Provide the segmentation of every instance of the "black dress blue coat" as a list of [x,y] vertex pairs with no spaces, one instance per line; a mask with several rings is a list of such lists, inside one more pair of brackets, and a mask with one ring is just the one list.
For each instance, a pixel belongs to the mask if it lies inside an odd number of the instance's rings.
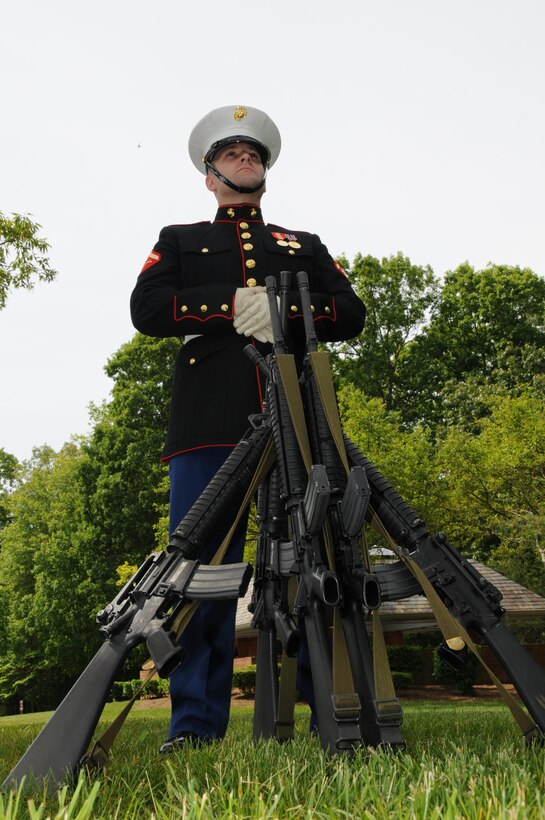
[[[219,208],[214,221],[185,225],[171,225],[163,229],[139,276],[131,297],[131,315],[134,326],[142,333],[157,337],[194,337],[181,346],[176,362],[167,439],[162,456],[166,460],[179,453],[202,447],[235,445],[248,427],[248,415],[260,411],[263,392],[262,376],[242,351],[249,339],[235,332],[233,325],[235,292],[237,288],[265,284],[265,277],[289,270],[294,275],[303,269],[308,274],[317,337],[323,342],[351,339],[363,330],[366,308],[352,288],[345,274],[316,235],[264,223],[260,208],[252,205],[227,205]],[[304,330],[298,292],[290,293],[289,327],[291,344],[297,354],[303,351]],[[265,354],[270,347],[252,341]]]

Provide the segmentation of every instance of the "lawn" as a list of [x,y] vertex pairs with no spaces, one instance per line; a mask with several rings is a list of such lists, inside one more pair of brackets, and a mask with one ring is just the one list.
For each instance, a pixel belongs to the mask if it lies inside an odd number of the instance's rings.
[[[406,703],[403,733],[408,746],[405,752],[393,754],[362,749],[351,758],[325,756],[317,739],[307,735],[308,709],[297,706],[296,740],[283,746],[273,742],[252,743],[252,707],[235,706],[227,736],[222,742],[161,758],[157,751],[168,727],[168,711],[162,708],[132,711],[114,747],[111,766],[94,777],[81,776],[76,788],[64,788],[46,798],[43,791],[27,795],[5,794],[0,799],[0,818],[62,818],[66,820],[95,818],[224,818],[437,818],[543,818],[545,814],[545,748],[525,745],[508,711],[499,702],[451,703],[434,701]],[[0,753],[2,761],[2,780],[10,771],[48,716],[44,714],[0,718]],[[117,704],[107,706],[106,719],[120,709]]]

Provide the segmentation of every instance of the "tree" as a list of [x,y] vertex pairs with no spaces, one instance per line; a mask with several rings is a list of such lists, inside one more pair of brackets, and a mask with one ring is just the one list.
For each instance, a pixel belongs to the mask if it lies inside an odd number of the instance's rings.
[[3,699],[22,698],[34,708],[51,708],[84,667],[90,648],[97,647],[99,639],[93,616],[97,609],[97,599],[103,604],[100,588],[82,565],[82,549],[87,527],[83,514],[83,498],[78,476],[84,454],[76,443],[69,443],[57,455],[49,446],[35,449],[31,460],[26,464],[19,485],[9,496],[10,521],[0,533],[0,595],[3,624],[2,666],[0,676],[0,695]]
[[366,396],[380,399],[388,410],[399,409],[401,401],[409,388],[403,381],[401,366],[409,344],[421,330],[429,312],[436,303],[439,287],[438,280],[429,266],[424,267],[413,265],[408,258],[400,254],[379,260],[371,256],[358,254],[349,270],[349,276],[367,308],[366,325],[361,335],[355,339],[332,347],[332,363],[338,385],[348,382],[361,389]]
[[94,567],[93,572],[102,577],[106,589],[114,590],[117,567],[126,562],[138,565],[155,546],[159,523],[167,515],[168,499],[167,470],[160,457],[166,435],[170,401],[171,383],[175,357],[180,348],[180,339],[157,339],[137,333],[130,342],[122,346],[108,361],[105,372],[114,380],[111,402],[93,411],[95,424],[92,434],[85,446],[88,457],[82,476],[85,489],[86,516],[93,529],[92,546],[87,559]]
[[17,474],[18,464],[16,457],[8,453],[2,448],[0,448],[0,530],[5,526],[9,519],[9,514],[6,504],[6,500],[9,493],[13,488],[15,484]]
[[[49,447],[37,450],[25,469],[18,486],[8,497],[9,522],[0,534],[0,650],[3,660],[0,672],[0,698],[24,698],[36,708],[52,708],[71,685],[101,641],[94,615],[116,594],[117,568],[126,563],[139,564],[155,546],[156,531],[168,505],[165,467],[159,461],[168,419],[171,371],[181,341],[174,339],[152,339],[138,334],[109,360],[106,370],[114,380],[111,402],[93,410],[95,428],[89,438],[67,445],[56,455]],[[136,675],[140,656],[133,652],[124,673]]]
[[338,392],[339,406],[344,432],[376,466],[384,476],[429,525],[433,526],[437,518],[436,512],[441,509],[441,496],[442,490],[435,459],[434,445],[429,431],[421,427],[410,430],[404,429],[399,413],[387,410],[383,401],[376,398],[367,398],[363,392],[350,386],[346,386]]
[[467,382],[469,395],[480,385],[495,385],[506,388],[515,395],[535,388],[536,379],[541,386],[545,380],[545,281],[527,268],[491,265],[479,272],[466,263],[446,274],[439,299],[432,311],[429,325],[412,342],[403,361],[403,381],[412,388],[405,398],[403,409],[404,418],[409,421],[423,420],[434,426],[445,421],[443,404],[450,394],[459,392],[461,383]]
[[47,240],[38,236],[41,225],[32,221],[29,216],[15,213],[10,217],[4,215],[0,211],[0,309],[5,307],[10,288],[20,288],[33,289],[36,277],[39,281],[50,281],[54,279],[57,272],[50,267],[49,259],[46,254],[50,246]]
[[482,394],[481,399],[487,411],[480,420],[478,434],[463,428],[450,427],[442,441],[438,442],[437,463],[444,489],[443,526],[457,546],[542,595],[545,591],[545,544],[543,534],[545,530],[545,402],[541,397],[525,395],[515,397],[492,390],[488,397]]

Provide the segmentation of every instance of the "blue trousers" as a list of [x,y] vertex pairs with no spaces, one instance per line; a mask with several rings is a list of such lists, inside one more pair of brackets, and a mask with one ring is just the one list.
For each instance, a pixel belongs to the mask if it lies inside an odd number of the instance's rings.
[[[169,738],[187,730],[203,738],[222,738],[225,734],[229,719],[235,639],[236,601],[219,601],[201,602],[179,641],[186,654],[182,663],[170,678],[170,691],[172,711]],[[231,447],[213,447],[187,452],[174,457],[169,461],[170,483],[170,530],[171,534],[231,452]],[[246,513],[234,533],[223,563],[234,563],[242,561],[247,523]],[[218,532],[199,556],[203,563],[210,563],[226,532]]]
[[[236,601],[213,601],[200,603],[179,642],[186,654],[182,663],[170,678],[171,716],[169,739],[184,731],[190,731],[203,738],[223,738],[227,729],[230,709],[235,638]],[[170,484],[170,516],[169,529],[171,534],[232,451],[231,447],[213,447],[187,452],[174,457],[169,462]],[[314,708],[314,696],[306,638],[303,631],[303,639],[298,660],[297,688],[303,698],[311,707],[310,729],[316,731],[317,727]],[[224,559],[224,563],[236,563],[242,561],[248,519],[247,512],[238,524]],[[225,532],[219,532],[199,556],[203,563],[210,563],[224,536]]]

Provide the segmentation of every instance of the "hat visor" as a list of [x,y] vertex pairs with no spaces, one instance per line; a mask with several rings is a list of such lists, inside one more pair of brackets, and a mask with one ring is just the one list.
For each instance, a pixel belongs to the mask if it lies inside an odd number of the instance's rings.
[[264,166],[268,164],[270,159],[270,153],[267,147],[257,140],[251,137],[244,135],[232,135],[216,141],[212,145],[205,156],[205,162],[211,162],[220,149],[231,144],[244,143],[254,146],[260,155],[262,163]]

